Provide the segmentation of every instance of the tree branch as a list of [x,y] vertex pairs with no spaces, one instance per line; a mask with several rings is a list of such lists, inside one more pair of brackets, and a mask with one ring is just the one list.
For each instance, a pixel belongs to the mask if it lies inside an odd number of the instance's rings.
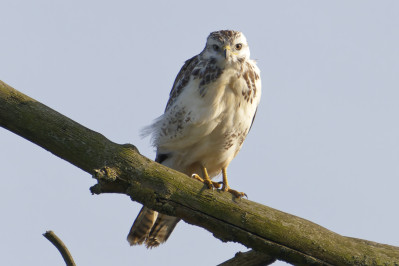
[[262,266],[269,265],[275,262],[276,260],[275,258],[271,256],[264,253],[251,250],[252,251],[244,252],[246,253],[241,252],[237,252],[233,258],[218,265],[219,266]]
[[65,245],[61,240],[62,239],[58,238],[56,234],[52,231],[45,231],[47,232],[42,235],[46,238],[56,247],[61,254],[67,266],[76,266],[76,265],[69,251]]
[[129,144],[121,145],[112,142],[100,134],[77,123],[14,89],[0,81],[0,125],[38,145],[94,176],[99,183],[91,188],[93,194],[109,193],[122,193],[156,211],[178,217],[191,224],[205,228],[222,241],[230,241],[239,242],[256,251],[265,252],[278,259],[297,265],[399,265],[399,248],[374,242],[341,236],[318,225],[306,220],[245,199],[237,200],[228,193],[206,189],[202,184],[189,178],[185,175],[161,165],[141,155],[135,147]]

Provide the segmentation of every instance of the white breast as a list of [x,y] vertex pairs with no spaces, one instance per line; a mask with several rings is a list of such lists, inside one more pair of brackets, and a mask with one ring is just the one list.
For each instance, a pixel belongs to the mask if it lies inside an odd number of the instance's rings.
[[237,77],[237,71],[233,69],[224,71],[219,79],[210,84],[204,97],[200,96],[198,90],[198,80],[191,79],[185,89],[171,108],[152,125],[154,132],[154,145],[158,147],[158,152],[173,154],[167,165],[175,169],[191,174],[190,171],[197,171],[198,165],[204,165],[208,170],[210,176],[218,175],[222,167],[226,167],[237,154],[249,130],[261,95],[260,78],[257,83],[257,94],[251,101],[244,99],[243,94],[248,88],[244,77]]

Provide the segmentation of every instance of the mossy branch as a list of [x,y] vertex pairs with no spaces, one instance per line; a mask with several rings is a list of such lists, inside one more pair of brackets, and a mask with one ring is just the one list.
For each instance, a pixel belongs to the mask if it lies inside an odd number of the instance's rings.
[[112,142],[102,135],[83,126],[29,97],[19,92],[0,81],[0,126],[5,128],[38,145],[87,172],[98,180],[98,184],[91,188],[93,194],[109,193],[120,193],[130,196],[132,200],[139,202],[159,212],[179,217],[188,223],[202,227],[213,233],[214,236],[224,241],[240,242],[258,252],[264,252],[278,259],[297,265],[399,265],[399,248],[369,241],[342,236],[309,221],[245,199],[239,200],[232,198],[231,194],[207,189],[200,183],[189,178],[185,175],[161,165],[141,155],[133,145],[129,144],[120,145]]

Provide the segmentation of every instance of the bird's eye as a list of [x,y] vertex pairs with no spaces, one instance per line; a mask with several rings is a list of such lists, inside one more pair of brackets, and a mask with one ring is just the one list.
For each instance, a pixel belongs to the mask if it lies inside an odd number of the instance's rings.
[[242,44],[240,43],[235,45],[236,50],[241,50],[242,46]]
[[218,51],[219,50],[219,46],[215,44],[212,46],[215,51]]

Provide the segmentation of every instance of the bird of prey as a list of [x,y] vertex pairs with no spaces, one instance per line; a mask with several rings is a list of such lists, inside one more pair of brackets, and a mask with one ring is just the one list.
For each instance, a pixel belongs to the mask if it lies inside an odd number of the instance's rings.
[[[210,188],[219,188],[220,184],[210,180],[221,172],[223,180],[221,190],[231,193],[236,197],[243,197],[244,193],[231,189],[227,181],[226,168],[239,151],[253,123],[261,95],[261,87],[260,72],[254,61],[250,59],[250,50],[245,36],[240,31],[225,30],[210,32],[204,50],[199,54],[186,61],[175,79],[164,114],[158,118],[144,130],[144,134],[152,136],[152,144],[158,149],[155,161],[200,180]],[[155,247],[167,240],[180,219],[159,213],[144,206],[137,217],[128,235],[128,240],[131,245],[144,244],[149,248]]]

